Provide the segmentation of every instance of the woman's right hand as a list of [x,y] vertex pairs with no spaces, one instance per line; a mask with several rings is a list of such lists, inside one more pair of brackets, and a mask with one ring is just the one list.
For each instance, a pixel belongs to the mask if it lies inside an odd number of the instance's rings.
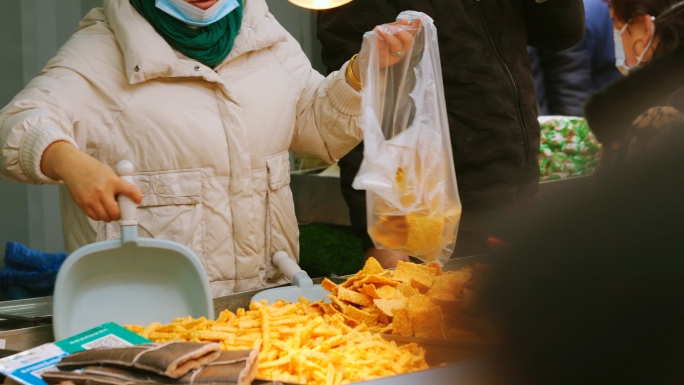
[[142,195],[137,186],[131,184],[118,177],[112,168],[76,148],[68,142],[60,141],[52,144],[45,151],[41,160],[41,171],[47,176],[56,180],[62,180],[76,203],[91,219],[108,222],[120,219],[120,211],[116,198],[116,194],[122,194],[131,198],[139,205],[142,200]]

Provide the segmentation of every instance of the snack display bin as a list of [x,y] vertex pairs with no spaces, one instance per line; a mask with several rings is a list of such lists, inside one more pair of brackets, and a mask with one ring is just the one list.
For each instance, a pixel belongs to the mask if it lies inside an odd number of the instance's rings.
[[[426,359],[432,368],[422,371],[367,381],[358,383],[373,385],[398,384],[413,384],[419,382],[433,384],[451,384],[458,378],[466,379],[481,375],[485,351],[481,346],[464,343],[452,343],[447,341],[437,342],[426,345],[421,345],[426,351]],[[49,315],[41,312],[40,321],[13,320],[0,320],[0,356],[5,356],[54,341]],[[239,308],[247,308],[253,296],[265,288],[214,298],[215,315],[226,309],[235,311]],[[494,263],[493,256],[487,255],[477,256],[453,259],[447,262],[443,269],[447,271],[458,270],[467,265],[473,265],[477,263]],[[36,299],[4,302],[0,303],[0,317],[9,310],[15,311],[17,305],[30,307],[32,302],[44,306],[52,301],[51,296]],[[349,276],[328,278],[338,283],[345,281]],[[412,338],[398,337],[396,343],[401,344],[403,340],[408,342]],[[273,382],[261,381],[256,381],[255,384],[270,384]],[[313,283],[320,283],[324,278],[315,278]],[[476,384],[469,379],[469,384]]]

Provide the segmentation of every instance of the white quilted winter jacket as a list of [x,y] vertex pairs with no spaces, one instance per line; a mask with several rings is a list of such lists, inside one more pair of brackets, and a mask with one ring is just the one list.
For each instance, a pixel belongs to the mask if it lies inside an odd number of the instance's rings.
[[[126,0],[105,0],[103,8],[92,10],[80,23],[80,28],[41,72],[0,113],[0,173],[4,178],[27,183],[60,183],[41,173],[40,162],[44,150],[55,141],[66,141],[112,167],[124,158],[136,165],[136,181],[145,198],[138,210],[140,236],[168,239],[184,244],[199,256],[210,279],[214,297],[280,283],[284,280],[271,260],[274,253],[281,250],[298,260],[298,228],[291,194],[288,150],[317,155],[330,162],[338,160],[362,139],[357,123],[360,112],[360,95],[345,82],[345,67],[325,78],[314,70],[298,44],[269,13],[264,0],[245,0],[242,26],[229,56],[214,70],[175,51]],[[90,221],[62,186],[61,206],[66,244],[69,251],[93,242],[119,237],[119,224]]]

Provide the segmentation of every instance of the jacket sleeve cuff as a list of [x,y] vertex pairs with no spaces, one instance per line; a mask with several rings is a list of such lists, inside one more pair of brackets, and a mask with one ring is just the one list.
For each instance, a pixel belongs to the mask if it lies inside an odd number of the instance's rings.
[[336,109],[342,114],[349,116],[356,117],[361,115],[361,94],[349,85],[346,80],[346,71],[349,63],[347,61],[338,72],[332,74],[333,81],[331,86],[327,92],[328,97],[332,105]]
[[41,163],[42,157],[46,149],[52,144],[59,141],[64,141],[69,143],[78,148],[74,140],[53,124],[46,122],[39,122],[31,127],[26,133],[24,138],[24,142],[21,148],[19,156],[22,166],[27,174],[37,183],[54,184],[59,184],[63,182],[52,179],[41,172]]

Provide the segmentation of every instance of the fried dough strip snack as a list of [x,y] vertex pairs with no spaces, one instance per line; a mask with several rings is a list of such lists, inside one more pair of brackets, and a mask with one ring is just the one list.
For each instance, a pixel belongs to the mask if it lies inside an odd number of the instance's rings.
[[222,312],[216,321],[204,319],[180,318],[167,325],[153,323],[146,327],[131,325],[125,326],[130,330],[145,335],[156,343],[171,341],[218,342],[224,350],[260,349],[257,379],[317,385],[332,385],[372,379],[420,370],[428,368],[423,349],[414,344],[399,346],[394,342],[384,340],[381,335],[368,330],[368,326],[345,315],[331,305],[320,302],[313,303],[303,299],[294,304],[280,300],[269,306],[265,302],[253,302],[248,310],[240,309],[235,314],[227,310]]

